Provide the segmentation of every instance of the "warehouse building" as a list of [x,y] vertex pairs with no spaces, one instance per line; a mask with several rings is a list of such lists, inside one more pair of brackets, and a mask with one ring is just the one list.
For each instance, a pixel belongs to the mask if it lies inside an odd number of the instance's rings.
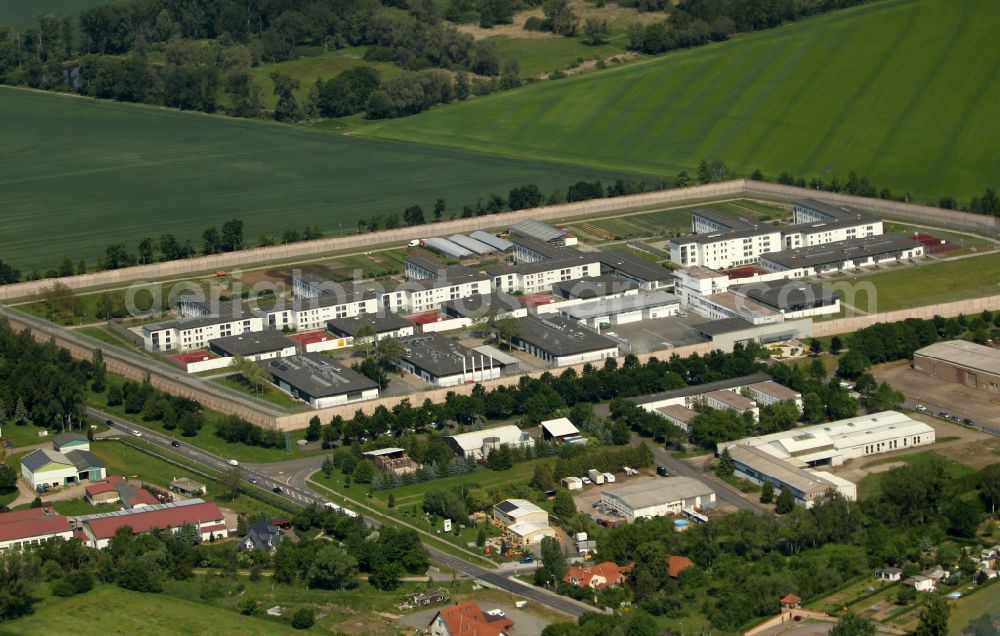
[[677,315],[680,307],[680,300],[672,294],[662,291],[653,291],[639,294],[591,300],[560,309],[560,313],[564,318],[595,329],[647,320],[666,318]]
[[513,244],[512,242],[489,233],[479,230],[469,233],[469,237],[493,247],[497,250],[504,253],[509,252],[513,249]]
[[21,475],[34,490],[39,487],[52,488],[76,484],[86,480],[99,481],[106,477],[106,467],[97,457],[90,452],[88,446],[78,446],[64,452],[47,449],[36,449],[25,455],[20,459]]
[[896,262],[918,258],[924,255],[924,244],[910,237],[892,234],[888,234],[877,237],[852,238],[835,242],[808,246],[765,255],[760,258],[760,267],[769,272],[784,272],[791,278],[809,277],[831,272],[843,271],[863,267]]
[[528,447],[534,446],[534,439],[526,432],[514,425],[507,425],[488,429],[444,436],[443,439],[457,456],[479,460],[485,459],[491,451],[505,445],[511,448]]
[[510,233],[512,237],[532,239],[556,245],[567,245],[567,232],[563,230],[541,222],[534,219],[527,219],[514,225],[510,229]]
[[605,513],[622,517],[631,523],[639,518],[649,518],[681,513],[683,509],[703,510],[714,509],[716,502],[716,495],[709,486],[696,479],[684,477],[673,477],[636,483],[617,488],[604,490],[601,494],[601,506]]
[[309,403],[310,407],[315,409],[377,398],[379,394],[379,387],[376,382],[347,367],[336,363],[328,357],[318,353],[305,353],[298,355],[264,361],[261,366],[272,375],[275,383],[279,388],[293,396]]
[[966,341],[953,340],[933,344],[915,351],[913,358],[913,368],[945,381],[964,385],[974,389],[995,393],[1000,392],[1000,350]]
[[209,348],[212,353],[221,357],[231,357],[240,356],[246,359],[254,361],[294,355],[296,351],[295,343],[278,331],[269,329],[264,331],[254,332],[215,339],[209,342]]
[[710,341],[717,350],[732,352],[737,344],[745,345],[751,342],[765,344],[796,339],[811,338],[813,325],[811,317],[757,325],[740,318],[727,318],[697,324],[692,327]]
[[364,326],[369,326],[375,331],[374,340],[378,341],[388,337],[402,338],[414,335],[415,329],[413,323],[399,315],[389,312],[383,312],[379,314],[366,314],[362,316],[335,319],[326,322],[327,331],[337,337],[337,348],[353,346],[358,334]]
[[477,255],[484,255],[492,253],[496,251],[494,247],[469,236],[458,234],[454,234],[448,238],[452,242],[463,247]]
[[399,363],[400,368],[434,385],[445,387],[500,378],[502,366],[485,354],[475,351],[445,336],[435,333],[407,338],[402,341],[406,348],[405,352]]
[[521,320],[519,332],[513,339],[514,346],[555,366],[563,366],[603,360],[610,357],[617,357],[619,351],[617,342],[578,324],[556,317],[544,319],[534,316],[530,316]]
[[580,432],[574,424],[566,417],[543,421],[540,424],[542,432],[543,438],[548,441],[561,441],[579,436]]
[[798,504],[809,508],[821,497],[831,491],[838,492],[850,500],[856,500],[856,486],[849,481],[837,478],[827,472],[808,470],[797,465],[777,458],[757,447],[734,446],[729,448],[736,475],[760,485],[769,481],[777,493],[789,489]]
[[432,237],[421,242],[422,246],[451,258],[458,259],[468,258],[474,256],[473,252],[447,239],[439,237]]

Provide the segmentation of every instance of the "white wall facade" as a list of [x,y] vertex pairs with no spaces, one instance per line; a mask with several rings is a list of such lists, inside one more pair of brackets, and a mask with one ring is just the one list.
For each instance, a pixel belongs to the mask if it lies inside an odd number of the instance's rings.
[[550,270],[530,273],[521,273],[516,271],[506,272],[493,276],[493,286],[496,290],[508,293],[521,292],[526,294],[549,290],[555,282],[574,280],[590,277],[600,276],[600,264],[596,261],[569,265],[563,264]]

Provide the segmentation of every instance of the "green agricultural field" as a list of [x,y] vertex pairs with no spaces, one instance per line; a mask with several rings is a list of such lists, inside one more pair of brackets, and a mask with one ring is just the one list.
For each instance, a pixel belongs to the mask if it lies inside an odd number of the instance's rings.
[[[545,162],[513,160],[496,156],[386,141],[351,138],[301,127],[221,117],[0,87],[0,135],[5,151],[0,157],[0,205],[5,219],[0,230],[3,260],[25,270],[55,268],[64,256],[94,264],[110,242],[124,241],[132,251],[143,237],[158,237],[166,231],[199,244],[204,227],[236,217],[245,221],[244,236],[251,242],[262,232],[279,233],[286,228],[317,224],[330,232],[355,227],[360,217],[399,212],[416,203],[429,210],[438,196],[446,198],[449,214],[494,192],[506,194],[512,186],[536,182],[545,193],[582,179],[644,178],[640,175]],[[646,174],[647,182],[659,180]]]
[[523,77],[535,77],[557,70],[565,70],[580,60],[608,59],[622,53],[625,46],[612,43],[594,47],[584,44],[580,38],[570,38],[554,35],[550,37],[514,38],[506,36],[496,36],[486,39],[495,44],[501,60],[518,60],[520,72]]
[[961,634],[969,624],[984,614],[989,612],[995,618],[1000,612],[1000,584],[994,581],[984,588],[977,590],[955,602],[952,606],[949,622],[949,632],[953,634]]
[[82,9],[99,4],[103,4],[103,0],[3,0],[0,4],[0,26],[10,26],[20,29],[36,25],[34,17],[40,14],[47,13],[60,17],[76,13]]
[[522,158],[555,159],[589,165],[658,173],[692,172],[703,158],[723,160],[742,176],[759,168],[772,177],[784,170],[801,177],[845,178],[852,169],[895,192],[910,191],[920,202],[951,194],[964,201],[996,185],[995,150],[1000,143],[997,105],[1000,101],[1000,47],[984,46],[1000,28],[1000,14],[993,0],[885,0],[714,44],[554,82],[543,82],[513,91],[435,109],[410,118],[374,123],[357,134],[493,152]]
[[253,76],[262,88],[262,102],[266,108],[274,108],[278,99],[273,92],[273,83],[269,76],[274,72],[282,73],[300,81],[300,86],[297,96],[300,103],[304,103],[310,88],[317,78],[329,79],[346,69],[358,66],[368,66],[379,71],[383,80],[397,76],[402,72],[401,68],[390,62],[372,62],[363,60],[366,47],[350,47],[328,52],[317,56],[303,57],[278,63],[261,65],[253,69]]
[[[823,283],[841,292],[844,285],[858,290],[850,304],[868,313],[890,311],[935,303],[941,303],[996,294],[1000,294],[1000,253],[982,255],[935,263],[922,261],[920,265],[899,267],[881,273],[857,277],[847,277]],[[866,283],[873,284],[876,294],[874,303],[862,286]]]

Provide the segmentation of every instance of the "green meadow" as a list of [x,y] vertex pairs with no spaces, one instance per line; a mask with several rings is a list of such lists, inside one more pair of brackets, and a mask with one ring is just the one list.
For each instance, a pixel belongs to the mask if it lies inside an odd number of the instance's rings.
[[963,202],[988,187],[996,187],[996,149],[1000,143],[1000,47],[990,45],[1000,25],[1000,14],[992,0],[885,0],[698,48],[438,108],[414,117],[373,123],[356,134],[491,152],[528,159],[556,159],[585,165],[663,174],[695,169],[701,159],[721,159],[743,176],[758,168],[773,178],[783,171],[807,178],[846,178],[851,169],[896,192],[910,191],[919,202],[953,194]]
[[244,220],[246,241],[253,242],[262,231],[279,234],[289,226],[300,230],[307,224],[319,224],[326,233],[355,228],[359,219],[379,214],[401,213],[408,205],[419,204],[429,211],[438,197],[446,198],[448,215],[495,192],[505,195],[513,186],[536,182],[545,193],[583,179],[638,178],[628,173],[549,162],[515,160],[494,155],[390,141],[353,138],[301,127],[220,117],[11,88],[0,88],[0,136],[5,150],[0,155],[0,208],[5,222],[0,226],[1,259],[24,270],[55,268],[64,256],[94,264],[110,242],[122,241],[132,250],[144,236],[156,238],[167,231],[200,247],[202,230],[234,217]]

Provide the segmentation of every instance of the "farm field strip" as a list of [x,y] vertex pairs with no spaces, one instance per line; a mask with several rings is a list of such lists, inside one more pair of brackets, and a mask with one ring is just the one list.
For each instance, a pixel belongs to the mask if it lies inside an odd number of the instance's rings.
[[806,19],[797,23],[643,61],[446,106],[409,118],[373,123],[358,129],[357,134],[494,152],[524,158],[552,158],[584,164],[672,174],[684,169],[691,173],[702,159],[721,159],[744,176],[758,168],[772,178],[784,170],[798,177],[845,178],[852,169],[894,192],[909,191],[920,201],[950,194],[964,200],[991,185],[992,150],[1000,141],[994,105],[1000,98],[1000,47],[981,47],[1000,26],[1000,14],[989,0],[887,0]]

